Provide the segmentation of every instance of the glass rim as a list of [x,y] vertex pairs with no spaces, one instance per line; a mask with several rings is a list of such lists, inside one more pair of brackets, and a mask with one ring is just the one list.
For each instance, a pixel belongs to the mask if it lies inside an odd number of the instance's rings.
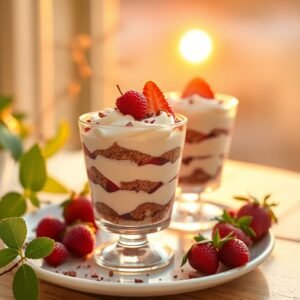
[[[234,96],[228,94],[220,93],[216,93],[213,95],[215,95],[214,99],[216,100],[220,100],[226,102],[227,105],[230,105],[230,107],[233,107],[238,105],[239,104],[239,100]],[[164,94],[167,98],[171,98],[171,96],[176,96],[176,98],[180,98],[181,92],[177,91],[168,91],[170,92],[165,92]]]
[[[98,111],[94,111],[85,113],[79,116],[78,119],[79,124],[85,125],[91,127],[95,127],[110,128],[114,127],[115,128],[125,128],[123,127],[130,128],[136,128],[134,129],[141,128],[148,128],[148,129],[152,127],[155,128],[162,127],[166,127],[175,128],[186,124],[188,120],[188,118],[182,114],[174,113],[175,117],[179,117],[180,121],[173,124],[155,124],[145,123],[140,126],[127,126],[115,124],[106,125],[98,124],[93,124],[84,120],[83,118],[92,114],[96,114],[102,111],[100,110]],[[132,120],[135,121],[137,120]]]

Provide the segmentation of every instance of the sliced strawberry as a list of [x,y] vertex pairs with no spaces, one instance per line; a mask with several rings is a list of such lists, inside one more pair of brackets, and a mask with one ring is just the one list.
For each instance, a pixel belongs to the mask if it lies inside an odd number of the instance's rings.
[[149,114],[155,113],[155,114],[160,112],[158,111],[164,111],[169,113],[173,115],[174,117],[174,113],[172,109],[169,105],[165,97],[161,91],[156,84],[152,81],[147,81],[144,86],[143,93],[147,100],[147,113],[151,113]]
[[184,90],[185,91],[181,94],[183,98],[191,96],[195,94],[205,98],[210,98],[210,99],[214,98],[214,94],[212,91],[210,87],[203,79],[199,78],[194,78],[194,79],[190,81]]

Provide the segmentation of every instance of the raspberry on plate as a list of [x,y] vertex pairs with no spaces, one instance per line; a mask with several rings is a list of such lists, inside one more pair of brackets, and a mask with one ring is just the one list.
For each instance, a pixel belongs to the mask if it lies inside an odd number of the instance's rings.
[[36,230],[36,236],[39,237],[46,237],[56,240],[54,241],[59,241],[62,239],[64,231],[65,231],[65,223],[58,219],[51,217],[47,217],[43,219],[39,222],[39,223]]
[[63,205],[64,209],[63,210],[63,216],[67,225],[69,225],[77,222],[82,222],[92,224],[95,229],[97,228],[95,221],[93,207],[91,201],[87,198],[83,196],[73,196],[70,201],[66,201]]
[[46,257],[45,256],[45,261],[50,265],[55,267],[63,263],[68,258],[69,254],[66,248],[63,244],[59,242],[55,242],[55,244],[52,252],[51,253],[51,254]]
[[95,236],[93,232],[89,226],[81,224],[77,224],[79,225],[75,225],[68,230],[65,235],[63,241],[63,243],[70,252],[74,255],[79,257],[83,257],[91,253],[93,250],[95,246]]

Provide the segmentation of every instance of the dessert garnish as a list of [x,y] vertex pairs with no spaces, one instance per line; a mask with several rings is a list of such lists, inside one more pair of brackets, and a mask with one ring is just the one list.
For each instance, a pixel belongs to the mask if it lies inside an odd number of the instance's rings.
[[188,261],[192,268],[207,275],[215,274],[218,269],[220,261],[225,265],[230,268],[238,267],[246,264],[250,259],[249,249],[244,242],[232,236],[232,233],[221,239],[218,229],[214,235],[212,240],[210,240],[201,235],[194,237],[195,242],[184,256],[182,262],[181,267]]
[[215,218],[218,222],[214,227],[212,233],[213,234],[218,230],[221,238],[225,237],[226,236],[231,233],[235,237],[243,241],[247,246],[251,246],[252,242],[251,237],[255,237],[255,233],[251,227],[248,227],[252,220],[252,216],[244,216],[237,218],[234,217],[230,215],[226,209],[225,208],[222,215]]
[[121,95],[116,101],[116,105],[120,112],[125,115],[128,114],[132,116],[137,120],[141,120],[145,118],[147,113],[147,101],[144,95],[136,91],[130,90],[123,94],[119,86],[117,85],[118,88],[121,94]]
[[[116,101],[117,108],[122,114],[127,115],[127,114],[133,116],[137,120],[142,120],[146,118],[146,117],[150,117],[155,115],[159,115],[161,111],[163,111],[174,116],[173,111],[169,105],[164,95],[158,87],[153,81],[149,81],[145,83],[143,90],[143,94],[133,90],[128,91],[123,94],[118,84],[117,87],[121,95]],[[145,122],[153,124],[156,121],[154,120],[150,121]]]
[[174,116],[174,113],[172,109],[169,105],[164,95],[158,87],[153,81],[147,81],[144,86],[143,93],[147,100],[147,113],[150,114],[157,114],[161,111],[164,111]]
[[253,239],[257,240],[266,234],[272,225],[272,222],[277,222],[277,218],[271,208],[277,206],[277,203],[269,203],[268,199],[272,196],[269,194],[263,197],[263,201],[260,202],[257,198],[252,195],[246,196],[233,196],[237,200],[248,202],[237,211],[237,217],[250,216],[252,217],[251,224],[250,222],[249,227],[255,232],[255,236]]
[[185,98],[189,97],[193,95],[198,95],[204,98],[211,99],[215,98],[214,97],[214,94],[207,82],[202,79],[198,77],[190,81],[186,87],[185,88],[182,94],[182,98]]

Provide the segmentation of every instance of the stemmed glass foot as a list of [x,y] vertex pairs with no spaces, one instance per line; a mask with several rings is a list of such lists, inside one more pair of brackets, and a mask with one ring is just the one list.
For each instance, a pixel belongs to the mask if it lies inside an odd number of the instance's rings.
[[148,241],[147,236],[143,234],[137,235],[120,235],[118,241],[114,243],[110,243],[102,245],[95,250],[95,257],[96,263],[100,266],[114,271],[135,273],[156,270],[167,266],[172,260],[174,255],[173,251],[166,245],[158,243],[152,243]]

